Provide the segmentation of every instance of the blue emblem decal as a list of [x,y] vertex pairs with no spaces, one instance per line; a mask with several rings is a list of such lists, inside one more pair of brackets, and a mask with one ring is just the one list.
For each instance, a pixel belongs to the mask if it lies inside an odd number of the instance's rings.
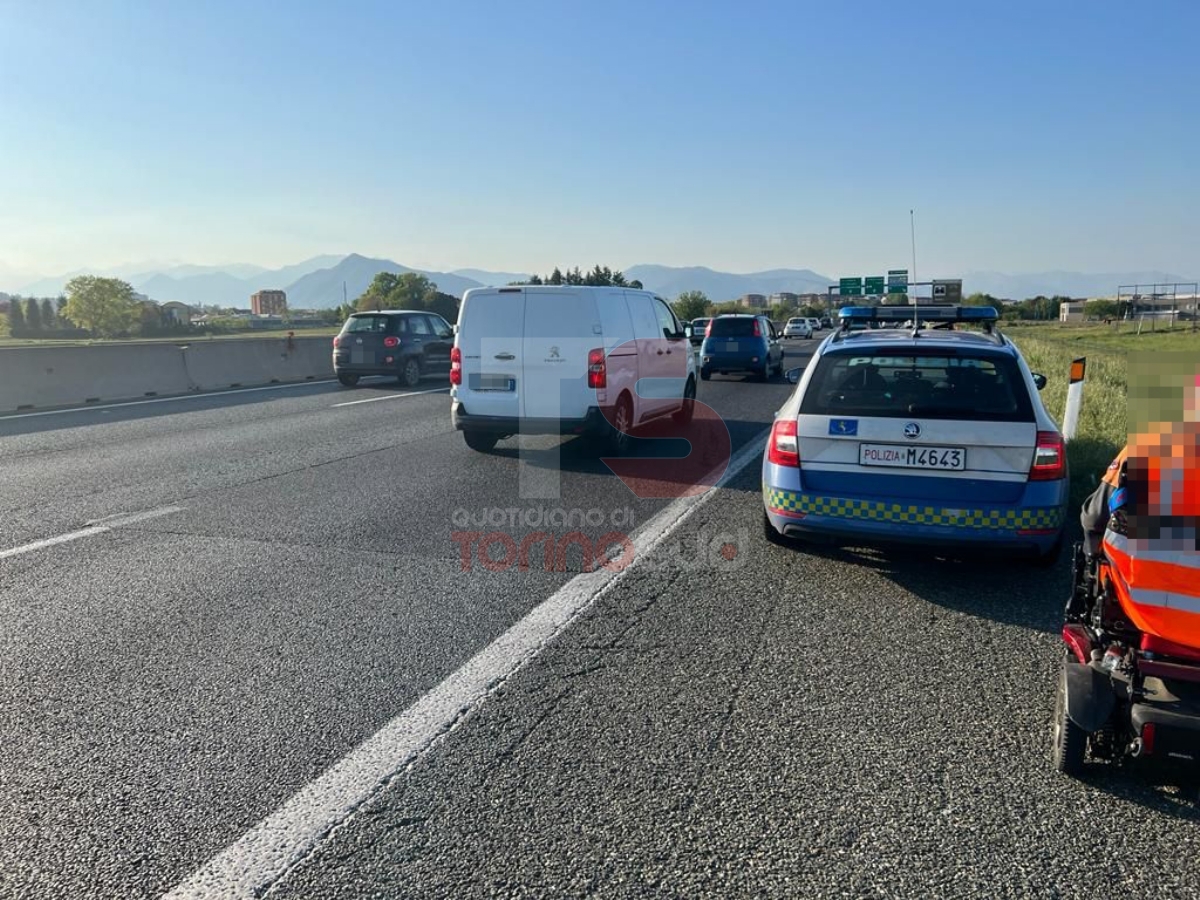
[[829,435],[853,436],[857,436],[858,419],[830,419],[829,426]]

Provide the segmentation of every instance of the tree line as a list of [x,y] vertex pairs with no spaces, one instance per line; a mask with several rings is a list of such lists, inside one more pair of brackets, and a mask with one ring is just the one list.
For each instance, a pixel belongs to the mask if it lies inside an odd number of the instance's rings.
[[591,271],[585,273],[577,266],[564,272],[557,265],[550,274],[544,277],[537,274],[531,275],[528,280],[512,282],[513,285],[555,285],[628,287],[632,289],[643,289],[642,283],[636,279],[627,279],[620,270],[614,270],[606,266],[595,265]]
[[9,329],[14,336],[21,336],[25,334],[41,334],[73,327],[70,323],[65,321],[62,312],[68,299],[64,296],[53,298],[41,298],[13,296],[8,301],[7,309]]
[[457,321],[459,299],[452,295],[441,292],[429,278],[416,272],[400,273],[380,272],[374,278],[366,290],[356,301],[353,309],[339,308],[344,312],[343,319],[353,311],[364,311],[389,309],[422,310],[435,313],[452,323]]

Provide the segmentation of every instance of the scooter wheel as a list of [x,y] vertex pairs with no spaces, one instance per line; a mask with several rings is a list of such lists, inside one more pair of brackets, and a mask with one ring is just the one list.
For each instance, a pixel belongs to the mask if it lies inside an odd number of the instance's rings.
[[1073,659],[1064,659],[1056,694],[1052,740],[1052,757],[1056,770],[1075,779],[1084,774],[1088,734],[1070,719],[1067,713],[1067,667],[1081,664]]

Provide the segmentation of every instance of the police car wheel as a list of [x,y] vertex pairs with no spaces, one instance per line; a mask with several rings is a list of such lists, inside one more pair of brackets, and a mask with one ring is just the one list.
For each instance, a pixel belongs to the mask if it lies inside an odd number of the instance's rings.
[[1061,558],[1064,542],[1064,538],[1060,536],[1051,549],[1034,557],[1032,561],[1033,566],[1039,568],[1052,568],[1058,564]]
[[794,547],[796,543],[781,533],[775,528],[764,510],[763,517],[763,521],[764,537],[768,542],[777,546],[790,547]]

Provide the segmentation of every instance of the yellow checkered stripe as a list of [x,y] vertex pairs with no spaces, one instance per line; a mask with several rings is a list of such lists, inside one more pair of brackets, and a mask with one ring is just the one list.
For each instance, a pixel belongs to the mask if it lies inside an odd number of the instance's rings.
[[965,508],[904,504],[812,495],[763,486],[765,503],[772,509],[791,513],[902,524],[932,525],[984,530],[1058,529],[1063,523],[1063,511],[1057,507],[1010,509]]

